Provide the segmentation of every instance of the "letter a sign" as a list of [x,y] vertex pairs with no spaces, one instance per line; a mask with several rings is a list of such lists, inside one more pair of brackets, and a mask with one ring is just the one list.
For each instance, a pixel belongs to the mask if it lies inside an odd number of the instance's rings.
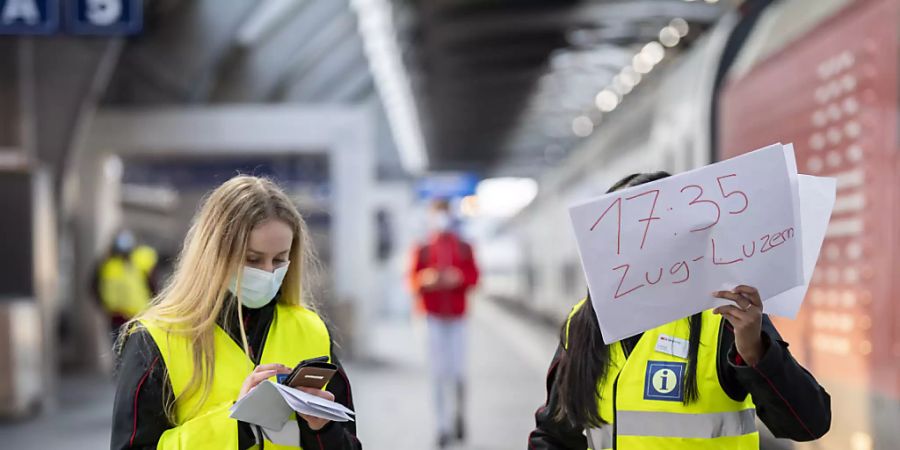
[[31,35],[42,35],[55,33],[59,27],[59,5],[58,0],[0,0],[0,34]]

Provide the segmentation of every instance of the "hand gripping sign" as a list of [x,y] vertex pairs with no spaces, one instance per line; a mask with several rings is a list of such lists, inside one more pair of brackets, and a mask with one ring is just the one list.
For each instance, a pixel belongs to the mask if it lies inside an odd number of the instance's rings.
[[[799,193],[801,180],[798,176],[792,146],[776,144],[741,156],[653,182],[615,192],[570,208],[570,215],[592,300],[605,342],[611,343],[683,317],[726,303],[711,296],[713,292],[745,284],[757,287],[764,301],[778,299],[782,311],[797,311],[791,304],[802,302],[802,296],[776,297],[806,283]],[[812,260],[813,265],[822,241],[819,237]],[[824,219],[826,224],[831,211],[829,205]]]

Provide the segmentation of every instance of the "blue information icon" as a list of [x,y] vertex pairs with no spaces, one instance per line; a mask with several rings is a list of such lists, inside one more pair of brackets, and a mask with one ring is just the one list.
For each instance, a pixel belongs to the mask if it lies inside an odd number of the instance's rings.
[[60,21],[58,0],[0,0],[0,35],[44,35],[56,33],[59,28]]
[[66,25],[69,32],[82,35],[121,35],[134,34],[141,31],[143,23],[143,5],[141,0],[71,0],[66,2],[66,10],[67,18]]
[[644,399],[651,400],[677,401],[679,402],[683,401],[683,377],[687,363],[674,362],[648,361],[645,377],[645,386]]

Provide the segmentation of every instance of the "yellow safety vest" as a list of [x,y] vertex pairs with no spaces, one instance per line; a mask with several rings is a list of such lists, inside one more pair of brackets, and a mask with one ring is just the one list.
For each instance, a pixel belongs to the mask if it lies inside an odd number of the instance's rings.
[[[224,330],[216,326],[214,349],[215,354],[214,377],[209,396],[199,408],[195,409],[201,398],[200,391],[186,398],[178,398],[175,407],[176,427],[164,432],[157,446],[160,450],[217,450],[238,448],[238,433],[237,420],[229,418],[231,405],[237,400],[242,384],[255,366],[242,349]],[[292,368],[302,360],[324,356],[330,359],[331,349],[329,334],[321,318],[314,312],[299,306],[289,306],[278,304],[266,338],[260,364],[279,363]],[[190,342],[187,338],[145,321],[140,322],[147,329],[158,347],[165,363],[174,395],[179,396],[184,392],[194,370]],[[265,449],[287,449],[300,448],[298,435],[298,446],[281,446],[266,440]]]
[[[675,321],[645,332],[627,358],[620,343],[614,343],[610,349],[610,364],[608,372],[598,384],[600,418],[606,423],[600,427],[585,430],[592,449],[648,450],[759,450],[759,439],[755,421],[755,406],[749,394],[743,401],[734,401],[723,391],[718,378],[717,355],[722,317],[706,310],[702,315],[702,326],[697,365],[698,400],[687,405],[683,403],[684,381],[688,359],[655,350],[661,336],[689,340],[689,322],[687,318]],[[568,319],[584,304],[584,299],[573,310]]]
[[150,275],[157,263],[157,254],[152,248],[145,246],[136,247],[126,258],[118,256],[108,258],[101,266],[99,272],[99,293],[103,304],[108,312],[121,315],[127,318],[134,317],[148,306],[152,296],[148,282]]

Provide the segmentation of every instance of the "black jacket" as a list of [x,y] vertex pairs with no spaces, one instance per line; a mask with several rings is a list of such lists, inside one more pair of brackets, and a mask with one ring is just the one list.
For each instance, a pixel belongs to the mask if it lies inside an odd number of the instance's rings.
[[[172,391],[159,350],[152,338],[146,330],[140,330],[129,336],[123,348],[118,362],[117,375],[118,382],[114,405],[111,444],[111,450],[132,449],[155,449],[162,433],[175,426],[165,417],[163,406],[166,400],[171,400]],[[298,417],[300,432],[298,443],[307,450],[349,450],[362,448],[356,436],[355,422],[338,423],[332,422],[317,432],[310,429],[304,419]],[[255,310],[244,308],[245,329],[254,364],[262,353],[267,333],[274,317],[275,300],[262,308]],[[326,388],[335,396],[335,401],[353,409],[349,379],[332,351],[331,360],[341,369]],[[256,444],[253,431],[249,423],[235,422],[239,432],[239,450],[245,450]],[[223,329],[232,330],[231,337],[241,346],[237,314],[235,309],[230,317],[220,317],[218,322],[221,327],[228,320],[232,325]]]
[[[818,439],[828,431],[831,421],[830,396],[817,382],[790,354],[787,343],[783,341],[768,317],[763,315],[763,341],[766,351],[755,366],[737,364],[733,330],[726,320],[722,321],[721,337],[717,355],[717,361],[720,385],[730,398],[740,402],[750,393],[756,406],[756,414],[776,437],[802,441]],[[556,370],[560,356],[565,351],[560,344],[551,363],[546,383],[548,401],[535,412],[536,427],[529,437],[529,450],[586,449],[587,443],[583,428],[554,420],[558,400],[556,390]],[[623,346],[633,348],[637,338],[629,342],[623,341]]]

